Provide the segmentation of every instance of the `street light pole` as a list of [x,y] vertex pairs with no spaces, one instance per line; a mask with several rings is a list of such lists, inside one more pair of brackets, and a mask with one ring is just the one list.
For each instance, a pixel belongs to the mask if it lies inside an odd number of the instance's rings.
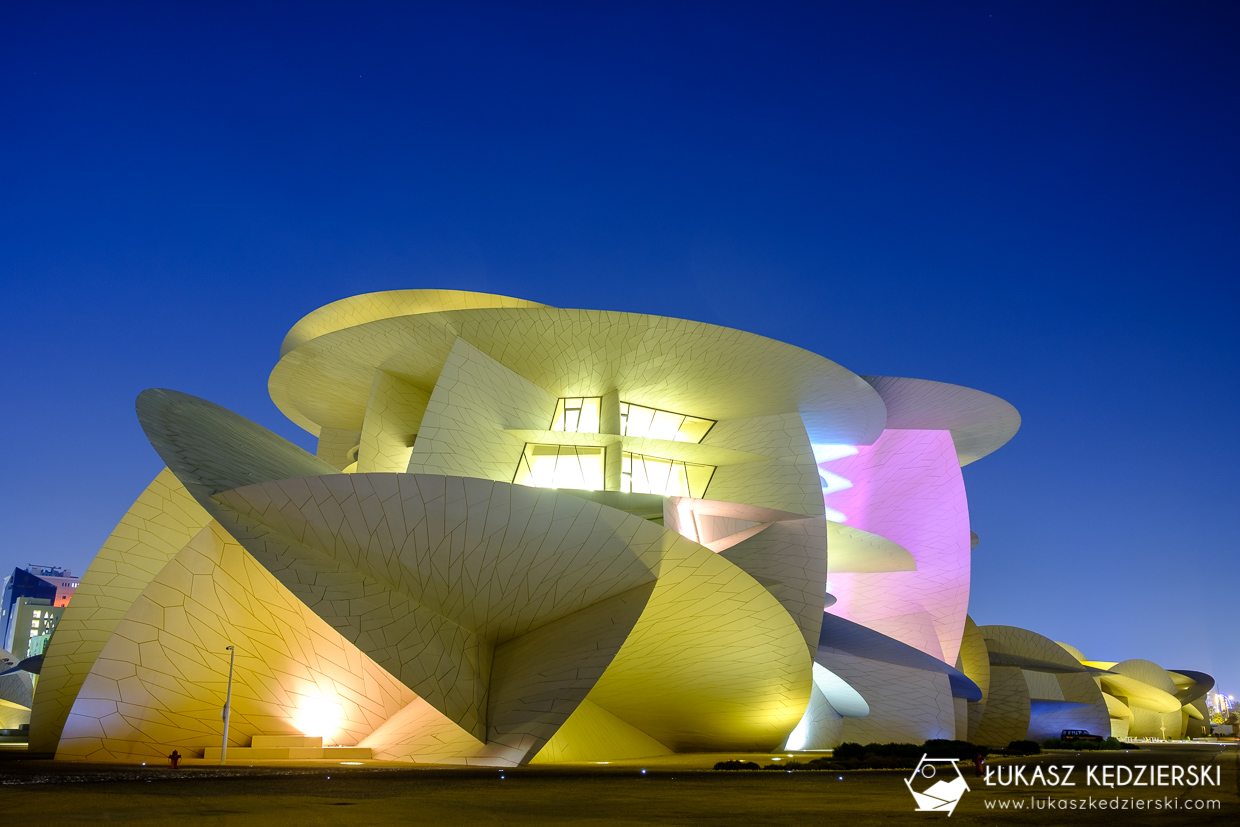
[[231,706],[231,694],[233,678],[233,671],[235,656],[235,647],[231,645],[226,647],[226,651],[230,652],[229,672],[225,704],[222,711],[223,725],[223,735],[220,762],[221,766],[225,765],[228,743],[228,734]]

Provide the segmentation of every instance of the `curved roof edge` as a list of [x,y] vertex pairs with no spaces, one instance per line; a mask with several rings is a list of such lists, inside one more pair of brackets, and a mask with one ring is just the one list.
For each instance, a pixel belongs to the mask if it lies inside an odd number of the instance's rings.
[[[454,341],[459,337],[509,369],[557,396],[599,396],[611,387],[635,387],[639,395],[626,401],[667,410],[702,410],[712,420],[798,413],[812,443],[870,445],[882,435],[887,412],[879,393],[860,376],[820,354],[759,334],[708,323],[649,314],[516,304],[520,299],[447,291],[408,291],[370,294],[338,302],[298,322],[285,341],[285,351],[268,378],[272,401],[294,422],[316,436],[322,427],[360,429],[375,370],[381,368],[430,390]],[[490,305],[442,309],[446,299],[459,304]]]
[[151,388],[139,394],[135,406],[139,422],[152,446],[193,497],[211,514],[218,517],[218,505],[213,499],[218,493],[253,484],[311,476],[340,474],[338,469],[264,427],[228,409],[198,397],[169,389]]
[[[1209,674],[1193,670],[1167,670],[1171,675],[1177,686],[1176,697],[1183,703],[1187,704],[1206,696],[1215,686],[1215,679]],[[1177,675],[1192,681],[1192,685],[1181,687],[1179,681],[1174,680]]]
[[989,393],[957,385],[929,380],[900,377],[862,376],[882,397],[887,409],[887,428],[913,430],[947,430],[951,432],[961,467],[994,452],[1008,442],[1021,426],[1020,413],[1008,402]]
[[1012,654],[988,649],[988,656],[991,666],[1014,666],[1029,670],[1055,674],[1088,673],[1091,669],[1083,665],[1071,665],[1043,660],[1025,656]]
[[302,344],[325,334],[381,319],[449,310],[485,308],[535,308],[547,305],[518,298],[495,294],[447,289],[404,289],[366,293],[337,300],[310,312],[293,325],[282,343],[280,353],[281,357]]
[[1062,641],[1055,641],[1055,643],[1065,650],[1077,660],[1083,664],[1087,662],[1087,659],[1081,651],[1075,647]]

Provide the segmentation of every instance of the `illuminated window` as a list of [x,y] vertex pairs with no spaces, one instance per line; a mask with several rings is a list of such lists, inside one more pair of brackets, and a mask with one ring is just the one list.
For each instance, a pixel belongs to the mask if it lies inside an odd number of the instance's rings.
[[34,611],[32,616],[35,618],[39,618],[42,616],[40,611]]
[[715,423],[711,420],[645,407],[629,403],[620,402],[621,435],[695,443],[700,442]]
[[32,628],[38,628],[40,624],[39,620],[35,620],[31,622]]
[[533,487],[601,490],[604,486],[604,451],[603,447],[552,445],[527,443],[514,479],[514,483]]
[[599,433],[599,415],[601,398],[596,397],[591,398],[562,398],[558,400],[556,411],[550,430],[555,431],[587,433]]
[[655,494],[663,496],[673,496],[702,497],[714,472],[715,467],[624,452],[622,456],[621,490],[626,492]]

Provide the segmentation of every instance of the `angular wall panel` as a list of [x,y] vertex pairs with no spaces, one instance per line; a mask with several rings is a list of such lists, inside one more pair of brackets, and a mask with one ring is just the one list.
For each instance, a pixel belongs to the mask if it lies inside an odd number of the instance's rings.
[[557,398],[502,365],[461,338],[453,346],[428,403],[408,465],[409,473],[440,474],[509,482],[515,477],[525,442],[503,432],[507,429],[540,429],[548,427],[554,415]]
[[[661,529],[643,520],[564,494],[481,480],[419,475],[356,474],[270,483],[226,492],[215,499],[233,515],[232,530],[280,578],[298,588],[301,599],[440,711],[482,740],[506,742],[533,727],[540,733],[524,748],[536,751],[593,683],[579,684],[582,675],[599,675],[641,613],[643,602],[636,588],[653,584]],[[504,647],[520,647],[531,658],[518,665],[502,655]],[[524,700],[531,692],[548,697],[533,706]],[[494,672],[492,658],[498,650],[503,669]],[[544,637],[557,629],[563,637],[555,642]],[[349,584],[342,592],[330,583]],[[556,706],[556,715],[541,707]]]
[[896,664],[875,661],[841,652],[819,654],[818,660],[859,692],[867,702],[870,712],[866,717],[843,718],[840,737],[844,741],[863,743],[886,742],[920,743],[930,739],[954,739],[956,735],[955,709],[948,675]]
[[324,428],[320,430],[316,453],[316,457],[326,462],[336,469],[342,471],[356,463],[358,459],[358,451],[361,440],[361,431],[357,429]]
[[714,500],[743,503],[810,516],[818,516],[824,514],[820,482],[805,425],[797,413],[790,413],[755,418],[718,421],[703,440],[703,444],[772,457],[767,462],[721,465],[716,469],[704,496]]
[[824,593],[827,565],[826,524],[825,519],[812,517],[800,520],[775,522],[765,529],[720,552],[723,557],[751,575],[774,595],[798,624],[811,654],[817,650],[823,617]]
[[593,703],[587,700],[581,703],[566,722],[530,763],[541,764],[600,762],[649,757],[670,754],[671,749]]
[[664,537],[676,539],[666,547],[657,584],[645,612],[588,699],[675,751],[765,750],[777,748],[800,720],[808,702],[812,684],[810,663],[799,627],[769,592],[746,573],[705,548],[668,532]]
[[1012,740],[1025,740],[1028,734],[1031,717],[1029,692],[1022,673],[1018,667],[996,666],[991,669],[989,690],[981,721],[975,734],[978,743],[998,748],[1006,747]]
[[814,685],[809,704],[804,716],[790,735],[783,748],[790,750],[815,750],[832,748],[841,744],[844,718],[867,717],[871,711],[869,705],[859,692],[838,676],[815,661],[813,667]]
[[969,733],[965,739],[977,743],[974,739],[982,718],[990,681],[990,665],[988,652],[985,641],[971,617],[967,617],[957,666],[981,689],[981,699],[967,704],[967,729],[960,731]]
[[523,753],[504,747],[488,750],[486,744],[465,730],[423,699],[417,698],[386,721],[360,742],[359,746],[370,748],[374,757],[380,760],[489,766],[516,766]]
[[821,750],[834,748],[842,742],[843,718],[833,706],[819,687],[814,685],[809,703],[802,719],[789,736],[782,749],[794,751],[807,750]]
[[606,670],[647,605],[654,587],[652,582],[598,602],[495,646],[488,694],[487,741],[520,750],[523,759],[534,756],[566,722]]
[[384,370],[377,370],[374,376],[360,437],[356,471],[361,473],[372,472],[384,472],[401,473],[406,471],[417,435],[430,398],[430,392]]

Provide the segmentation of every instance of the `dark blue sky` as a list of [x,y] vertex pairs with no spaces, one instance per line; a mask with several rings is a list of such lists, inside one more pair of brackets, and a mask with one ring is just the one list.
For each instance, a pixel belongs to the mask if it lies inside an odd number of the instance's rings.
[[1238,690],[1236,591],[1240,399],[1236,313],[1240,216],[1240,9],[1234,3],[924,2],[693,4],[62,3],[25,1],[0,5],[0,257],[6,455],[0,491],[0,564],[61,563],[81,572],[124,510],[161,466],[132,413],[141,389],[163,385],[212,399],[310,447],[268,400],[265,384],[283,334],[302,314],[339,297],[387,288],[442,287],[499,292],[563,306],[641,311],[739,327],[810,348],[860,373],[914,376],[973,386],[1003,396],[1021,410],[1025,426],[1006,448],[966,469],[977,548],[971,611],[977,622],[1017,624],[1074,644],[1096,659],[1151,658],[1170,668],[1205,669]]

